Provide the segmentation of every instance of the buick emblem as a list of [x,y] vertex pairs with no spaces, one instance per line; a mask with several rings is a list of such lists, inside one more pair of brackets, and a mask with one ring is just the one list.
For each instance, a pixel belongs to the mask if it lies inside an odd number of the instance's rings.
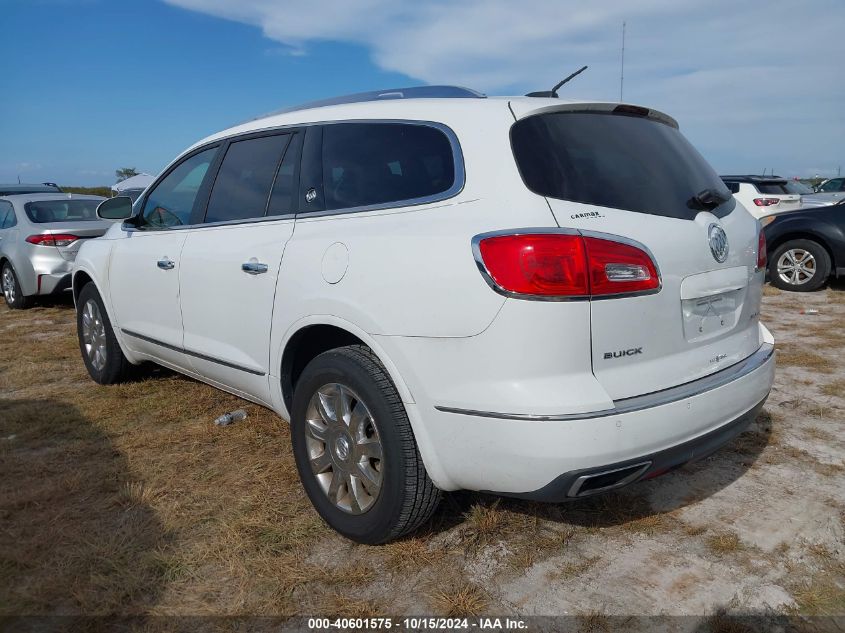
[[718,224],[710,224],[708,229],[710,250],[715,260],[720,263],[724,263],[728,257],[729,251],[729,246],[727,236],[724,230]]

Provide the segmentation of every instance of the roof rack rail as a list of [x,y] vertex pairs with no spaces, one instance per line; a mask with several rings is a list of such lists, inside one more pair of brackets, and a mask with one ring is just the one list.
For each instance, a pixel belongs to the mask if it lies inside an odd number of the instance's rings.
[[471,89],[457,86],[441,85],[433,86],[418,86],[357,93],[310,102],[274,111],[252,118],[247,121],[253,121],[281,114],[302,110],[335,105],[364,102],[397,99],[426,98],[486,98],[485,94]]

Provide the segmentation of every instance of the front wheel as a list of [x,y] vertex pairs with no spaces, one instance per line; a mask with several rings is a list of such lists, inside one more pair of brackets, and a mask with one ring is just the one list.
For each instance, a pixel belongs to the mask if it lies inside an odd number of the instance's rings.
[[355,541],[367,544],[385,543],[414,530],[430,518],[440,501],[440,492],[431,481],[422,462],[404,406],[384,367],[368,347],[358,345],[338,348],[319,355],[306,366],[296,385],[291,416],[291,431],[294,457],[305,490],[318,513],[334,530]]
[[80,349],[83,361],[92,379],[99,384],[106,385],[124,382],[130,377],[131,365],[120,349],[102,300],[93,282],[89,282],[80,292],[77,302],[77,330]]
[[831,267],[830,257],[824,247],[814,241],[805,239],[797,239],[786,242],[777,248],[769,260],[769,277],[772,285],[784,290],[803,292],[814,291],[823,285],[830,273]]

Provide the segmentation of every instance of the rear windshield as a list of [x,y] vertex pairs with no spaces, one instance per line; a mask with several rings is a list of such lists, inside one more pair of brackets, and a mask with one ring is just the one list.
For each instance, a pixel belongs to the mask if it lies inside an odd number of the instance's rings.
[[552,198],[680,219],[693,219],[701,210],[708,209],[721,218],[736,206],[731,193],[710,166],[675,127],[646,117],[606,112],[556,112],[528,117],[516,123],[510,132],[513,151],[524,182],[533,192]]
[[30,220],[35,223],[49,223],[79,221],[98,220],[96,209],[102,200],[93,199],[89,200],[55,200],[31,202],[25,204],[25,211]]
[[9,195],[32,193],[61,193],[61,189],[56,186],[50,185],[14,185],[6,187],[0,185],[0,195],[4,196]]
[[789,189],[786,182],[764,183],[754,183],[760,193],[764,194],[781,195],[793,193]]

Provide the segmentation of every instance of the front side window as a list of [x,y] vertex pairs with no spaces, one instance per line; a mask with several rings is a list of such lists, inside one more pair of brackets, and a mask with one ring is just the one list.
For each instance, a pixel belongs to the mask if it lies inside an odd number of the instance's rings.
[[196,154],[185,160],[169,173],[148,195],[143,209],[141,226],[148,228],[165,228],[189,224],[193,207],[207,171],[217,151],[216,147]]
[[836,192],[842,190],[845,184],[845,180],[841,179],[832,179],[820,186],[820,191],[827,192]]
[[[265,215],[269,198],[279,166],[279,162],[291,138],[291,134],[280,134],[232,142],[228,147],[212,189],[205,218],[207,223],[258,218]],[[280,174],[284,179],[287,174]]]
[[29,219],[34,223],[46,223],[92,221],[100,220],[95,212],[102,199],[86,200],[69,200],[45,200],[26,203],[24,209]]
[[326,125],[323,130],[322,158],[323,186],[326,210],[331,210],[401,202],[424,198],[448,191],[455,183],[455,166],[451,143],[443,131],[427,125],[394,123],[342,123]]

